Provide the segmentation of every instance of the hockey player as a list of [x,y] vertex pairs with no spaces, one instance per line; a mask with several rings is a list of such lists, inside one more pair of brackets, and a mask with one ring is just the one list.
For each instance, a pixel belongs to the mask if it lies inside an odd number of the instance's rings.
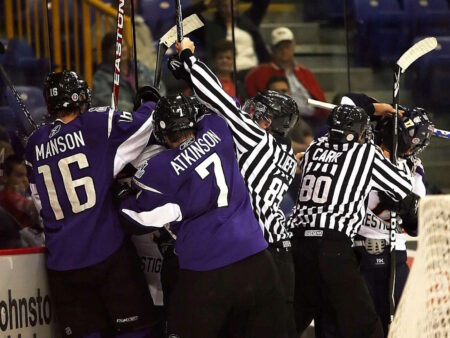
[[113,112],[107,107],[89,109],[90,92],[85,82],[81,80],[75,72],[63,71],[49,74],[44,85],[44,96],[53,122],[41,127],[30,136],[26,149],[26,161],[32,196],[44,222],[47,252],[47,265],[50,288],[62,336],[67,337],[83,337],[94,334],[120,337],[123,332],[129,337],[143,337],[147,332],[141,328],[152,324],[152,302],[134,250],[125,239],[117,212],[113,207],[111,188],[114,178],[121,169],[138,155],[147,143],[152,126],[149,118],[154,106],[148,103],[135,113]]
[[127,220],[139,227],[161,228],[168,223],[172,232],[177,236],[176,249],[179,259],[180,270],[178,283],[170,299],[169,312],[169,335],[176,337],[218,337],[221,330],[225,329],[230,321],[238,327],[243,328],[244,337],[285,337],[283,305],[280,282],[271,256],[258,223],[253,214],[247,189],[241,176],[233,149],[233,138],[225,122],[219,117],[207,114],[200,120],[196,120],[196,112],[191,101],[181,94],[174,97],[160,98],[153,115],[155,133],[170,149],[155,156],[138,170],[133,179],[133,187],[138,190],[137,196],[130,196],[121,203],[121,212]]
[[[375,191],[369,194],[367,215],[354,241],[355,250],[360,257],[360,270],[365,279],[376,308],[382,322],[385,336],[388,334],[389,314],[390,253],[388,248],[389,240],[390,210],[399,211],[397,205]],[[408,175],[411,181],[414,193],[421,197],[425,196],[424,171],[420,160],[417,156],[429,143],[432,133],[433,126],[425,111],[419,108],[405,110],[398,124],[399,130],[398,147],[399,165]],[[407,264],[406,239],[402,231],[398,227],[396,241],[396,274],[394,300],[397,305],[409,274],[409,268]],[[375,143],[380,146],[388,159],[392,146],[392,119],[383,119],[377,123],[375,130]],[[406,219],[399,220],[399,224],[409,235],[417,236],[417,222]]]
[[293,248],[296,281],[295,296],[295,304],[297,327],[300,333],[308,326],[313,317],[320,318],[322,312],[329,311],[335,319],[340,334],[345,337],[383,337],[382,327],[364,281],[359,272],[355,255],[351,247],[353,239],[363,222],[366,211],[365,201],[370,191],[375,190],[384,192],[397,201],[402,201],[403,207],[415,216],[415,209],[409,207],[417,202],[417,196],[412,193],[409,178],[389,162],[376,148],[373,144],[363,143],[369,127],[369,118],[363,109],[342,104],[331,111],[327,122],[329,129],[328,136],[312,143],[305,153],[301,163],[301,186],[298,199],[290,221],[296,239]]
[[216,113],[225,119],[232,132],[235,150],[240,170],[249,191],[254,213],[268,243],[282,281],[286,306],[286,323],[290,337],[297,337],[293,315],[294,272],[291,251],[290,234],[285,225],[285,217],[280,207],[281,202],[295,174],[297,163],[289,141],[285,136],[296,122],[299,114],[297,105],[293,99],[286,95],[272,91],[267,91],[258,94],[244,104],[242,110],[237,107],[233,99],[226,94],[217,78],[207,66],[193,55],[195,45],[187,37],[176,47],[183,65],[176,68],[177,62],[169,62],[169,67],[177,78],[183,78],[192,86],[197,97]]

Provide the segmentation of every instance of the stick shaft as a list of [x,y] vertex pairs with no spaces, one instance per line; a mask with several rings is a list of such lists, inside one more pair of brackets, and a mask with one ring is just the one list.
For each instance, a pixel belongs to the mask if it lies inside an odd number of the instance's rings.
[[131,10],[132,30],[133,45],[134,63],[135,85],[136,91],[136,93],[139,88],[138,77],[137,52],[136,39],[135,18],[135,15],[134,0],[131,0]]
[[235,88],[235,96],[237,96],[237,73],[236,58],[236,54],[235,33],[235,27],[234,6],[234,1],[236,0],[230,0],[231,10],[231,30],[232,36],[233,56],[233,80]]
[[[33,120],[31,115],[26,107],[24,103],[14,86],[11,82],[2,65],[0,65],[0,73],[2,77],[13,94],[18,103],[21,110],[24,114],[27,119],[34,130],[38,128],[37,124]],[[26,127],[25,130],[27,129]]]
[[119,91],[120,77],[120,66],[122,51],[123,34],[124,20],[124,8],[125,0],[119,0],[118,5],[117,14],[116,37],[116,49],[114,66],[113,81],[112,97],[111,102],[111,107],[113,111],[117,108]]
[[182,41],[184,37],[183,28],[182,9],[181,6],[181,0],[175,0],[176,17],[177,37],[177,41],[180,42]]

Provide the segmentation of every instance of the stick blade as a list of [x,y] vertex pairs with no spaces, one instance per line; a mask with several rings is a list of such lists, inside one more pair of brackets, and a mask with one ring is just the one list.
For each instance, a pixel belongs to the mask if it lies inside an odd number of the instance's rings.
[[419,58],[435,49],[438,45],[437,41],[435,37],[428,37],[421,40],[416,43],[411,47],[401,56],[397,62],[397,64],[400,68],[403,74],[409,66]]
[[[193,14],[183,20],[183,25],[184,35],[187,35],[193,31],[204,26],[204,24],[198,16],[197,14]],[[165,44],[168,48],[174,44],[177,38],[177,26],[175,25],[167,32],[160,38],[160,43]]]

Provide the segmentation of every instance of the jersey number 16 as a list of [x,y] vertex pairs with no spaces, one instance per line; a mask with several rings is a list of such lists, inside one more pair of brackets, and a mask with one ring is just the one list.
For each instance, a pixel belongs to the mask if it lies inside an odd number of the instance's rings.
[[[69,165],[73,163],[77,164],[79,169],[83,169],[89,167],[89,164],[86,155],[82,153],[80,153],[64,158],[58,161],[58,168],[63,181],[66,193],[72,209],[72,213],[79,213],[85,210],[93,207],[96,203],[96,193],[94,183],[92,178],[88,176],[73,180],[70,170]],[[43,165],[38,167],[38,173],[43,175],[44,181],[48,194],[50,204],[55,216],[56,220],[64,219],[64,215],[58,198],[53,180],[51,169],[49,165]],[[79,187],[83,187],[87,198],[86,202],[82,204],[79,199],[76,190]]]

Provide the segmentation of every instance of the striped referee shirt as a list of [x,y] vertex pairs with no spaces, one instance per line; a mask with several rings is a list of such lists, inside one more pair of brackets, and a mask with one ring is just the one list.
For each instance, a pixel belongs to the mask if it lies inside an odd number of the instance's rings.
[[233,135],[236,153],[240,170],[249,191],[253,209],[256,217],[263,231],[266,240],[270,243],[275,243],[290,238],[290,233],[287,229],[284,215],[280,208],[280,204],[292,181],[295,174],[297,163],[289,141],[283,138],[278,138],[268,133],[257,125],[248,114],[238,108],[234,100],[223,90],[219,80],[205,64],[200,61],[187,49],[180,54],[185,68],[189,73],[194,90],[199,99],[215,112],[225,119]]
[[359,230],[365,218],[367,206],[367,198],[371,190],[385,192],[395,200],[399,201],[411,192],[412,187],[409,177],[394,165],[372,144],[346,143],[341,144],[331,143],[324,137],[312,143],[305,153],[301,165],[302,174],[300,192],[288,225],[293,229],[299,227],[315,229],[332,229],[344,233],[352,239]]

